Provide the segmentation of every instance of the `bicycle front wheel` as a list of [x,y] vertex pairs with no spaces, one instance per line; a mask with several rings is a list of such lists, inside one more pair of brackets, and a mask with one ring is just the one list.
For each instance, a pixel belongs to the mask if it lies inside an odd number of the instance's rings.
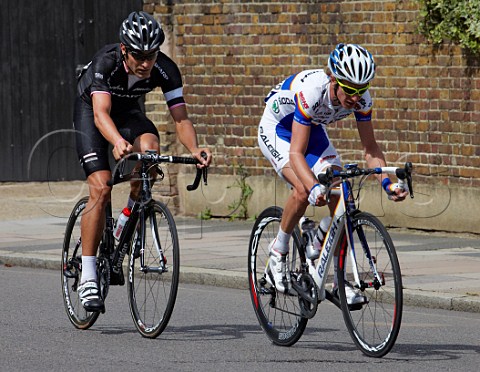
[[81,303],[77,290],[80,283],[81,275],[82,254],[81,233],[80,225],[81,221],[81,216],[87,204],[88,198],[86,197],[78,201],[73,210],[67,223],[62,252],[62,266],[61,271],[63,299],[67,315],[71,323],[78,329],[87,329],[93,325],[99,316],[99,312],[89,312],[85,310]]
[[[268,263],[269,255],[269,243],[277,236],[282,214],[282,209],[278,207],[269,207],[260,214],[255,223],[250,238],[248,258],[248,267],[249,287],[253,306],[259,322],[267,335],[275,344],[282,346],[291,346],[299,340],[305,329],[308,319],[302,316],[301,304],[297,295],[280,293],[266,282],[265,269]],[[305,256],[302,249],[299,249],[301,243],[299,231],[295,229],[290,242],[289,263],[289,268],[292,273],[292,281],[295,273],[299,274],[303,271],[302,263],[305,263]]]
[[[347,250],[342,250],[338,270],[339,293],[345,322],[352,339],[363,353],[372,357],[381,357],[387,354],[394,345],[400,330],[403,305],[403,298],[401,272],[395,249],[392,240],[383,224],[373,215],[363,212],[353,216],[352,242],[355,249],[355,258],[358,275],[356,279],[351,266],[354,261]],[[348,305],[346,300],[345,285],[351,285],[364,299],[363,303],[355,305]]]
[[[178,289],[180,260],[179,255],[179,243],[175,221],[170,211],[163,203],[153,201],[145,212],[145,225],[143,229],[139,218],[135,236],[132,240],[129,263],[128,290],[130,309],[136,327],[142,336],[149,338],[156,338],[166,327],[173,311]],[[143,255],[136,243],[141,236],[141,231],[144,231],[144,250]],[[145,261],[141,265],[141,256]]]

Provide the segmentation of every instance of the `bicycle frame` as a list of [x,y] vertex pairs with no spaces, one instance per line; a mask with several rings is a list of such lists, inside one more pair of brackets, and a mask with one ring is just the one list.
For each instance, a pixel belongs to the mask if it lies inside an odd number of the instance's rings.
[[[131,215],[126,224],[124,229],[121,233],[117,247],[114,252],[112,260],[112,272],[119,273],[126,255],[129,249],[131,240],[135,235],[135,229],[139,220],[140,234],[137,234],[137,240],[140,235],[140,247],[139,251],[140,257],[140,270],[144,272],[165,272],[165,267],[162,259],[159,268],[155,268],[145,267],[144,255],[146,226],[145,215],[145,210],[151,198],[151,177],[149,173],[149,168],[147,164],[142,161],[142,167],[140,172],[141,188],[141,194],[139,201],[135,202],[132,208]],[[113,241],[113,217],[112,224],[106,230],[109,240]],[[160,243],[155,239],[154,244],[159,254],[163,259],[163,254]],[[110,210],[111,217],[111,204],[109,204]],[[154,238],[158,234],[152,234]],[[156,226],[155,222],[152,226]],[[137,246],[132,249],[137,249]]]
[[[155,151],[147,151],[146,154],[131,154],[125,158],[129,160],[136,161],[149,159],[155,166],[142,161],[139,180],[141,181],[141,192],[139,200],[135,202],[132,208],[131,215],[122,232],[116,249],[113,250],[113,256],[111,260],[112,271],[117,274],[120,272],[124,259],[129,249],[130,242],[135,235],[135,229],[140,219],[141,244],[140,249],[140,270],[144,272],[153,272],[162,273],[167,271],[163,258],[164,258],[160,242],[155,239],[154,243],[159,255],[162,259],[158,268],[146,267],[144,259],[146,220],[145,222],[145,211],[149,203],[152,199],[151,186],[152,179],[151,172],[156,170],[155,165],[161,162],[191,164],[196,164],[197,160],[173,156],[165,156],[156,154]],[[197,172],[193,184],[187,186],[187,190],[191,191],[197,189],[201,181],[202,175],[205,186],[207,183],[207,168],[197,168]],[[105,242],[111,242],[110,248],[114,246],[113,235],[113,221],[111,207],[111,202],[107,207],[107,214],[109,222],[106,231]],[[122,162],[119,168],[115,171],[113,179],[107,183],[110,186],[116,183],[131,179],[131,177],[125,177],[124,172],[125,163]],[[157,237],[158,235],[156,230],[151,236]],[[156,227],[156,222],[151,225]],[[206,157],[206,153],[201,155]],[[160,170],[160,175],[163,175]]]
[[[330,194],[339,196],[339,200],[335,209],[331,224],[325,235],[320,255],[316,264],[310,259],[306,259],[309,274],[312,276],[319,290],[318,297],[321,302],[327,298],[338,305],[325,289],[327,280],[327,276],[332,260],[335,255],[342,255],[346,254],[345,249],[349,250],[350,258],[354,280],[353,287],[364,289],[371,285],[380,286],[383,282],[378,272],[363,232],[359,230],[359,237],[364,253],[375,276],[373,283],[361,283],[358,272],[356,261],[355,249],[353,239],[353,229],[351,217],[357,209],[353,195],[352,185],[348,178],[342,178],[339,186],[330,190]],[[399,187],[408,187],[413,198],[411,180],[406,176],[407,168],[403,170],[396,167],[374,168],[370,174],[396,174],[399,178]],[[346,166],[348,172],[351,168],[352,176],[359,174],[355,174],[356,164]],[[337,171],[331,171],[330,178],[339,174]],[[405,184],[405,178],[407,181],[408,185]]]
[[[327,275],[333,258],[336,254],[340,254],[340,248],[344,249],[346,242],[350,248],[353,263],[355,258],[354,249],[350,235],[352,230],[351,222],[349,217],[352,212],[352,204],[355,208],[351,195],[351,185],[348,180],[344,180],[338,189],[332,189],[331,194],[339,196],[339,200],[335,209],[333,218],[329,228],[325,235],[320,255],[316,264],[311,260],[307,258],[308,272],[313,278],[319,290],[318,296],[320,301],[325,300],[326,296],[325,288],[327,281]],[[354,269],[355,276],[358,280],[358,274]],[[345,235],[349,236],[346,241]]]

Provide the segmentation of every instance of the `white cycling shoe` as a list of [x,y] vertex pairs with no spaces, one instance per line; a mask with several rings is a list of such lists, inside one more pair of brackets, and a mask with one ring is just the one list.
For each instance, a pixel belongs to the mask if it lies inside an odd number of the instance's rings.
[[85,309],[86,310],[91,312],[104,311],[104,303],[101,297],[97,282],[90,280],[92,281],[87,281],[78,287],[78,294],[80,298],[82,304]]
[[[345,292],[347,300],[347,304],[350,305],[357,305],[364,304],[368,302],[367,298],[364,295],[360,294],[358,290],[354,289],[352,285],[350,283],[346,282],[345,283]],[[334,292],[337,297],[338,295],[338,288],[334,288]]]
[[288,254],[282,254],[271,248],[275,241],[275,240],[270,243],[269,248],[269,260],[265,270],[266,278],[267,282],[271,285],[275,287],[279,292],[286,293],[291,289],[291,280],[290,273],[288,267]]

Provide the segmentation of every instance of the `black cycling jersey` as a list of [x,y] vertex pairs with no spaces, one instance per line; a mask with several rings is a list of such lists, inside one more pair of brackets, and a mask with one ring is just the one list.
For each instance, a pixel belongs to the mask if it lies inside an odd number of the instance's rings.
[[158,56],[149,78],[136,81],[129,89],[129,75],[124,63],[120,47],[120,44],[111,44],[104,47],[96,53],[91,62],[84,67],[80,76],[77,87],[77,93],[87,104],[92,105],[91,94],[95,92],[105,92],[111,94],[113,112],[127,110],[138,106],[138,99],[155,88],[159,86],[162,90],[169,107],[184,103],[181,74],[176,64],[168,56],[161,52],[158,52]]
[[91,96],[97,92],[110,94],[112,103],[110,115],[118,130],[124,139],[133,144],[136,138],[143,134],[148,133],[158,136],[158,132],[155,126],[140,109],[139,98],[157,87],[162,89],[167,104],[169,108],[185,103],[183,96],[183,88],[181,74],[176,64],[165,54],[158,52],[158,56],[149,78],[140,80],[135,75],[129,74],[123,60],[120,44],[112,44],[106,46],[97,52],[90,63],[84,67],[80,75],[77,87],[77,96],[74,108],[74,127],[76,131],[76,145],[79,159],[87,177],[94,172],[101,170],[110,170],[108,155],[108,141],[104,138],[95,125]]

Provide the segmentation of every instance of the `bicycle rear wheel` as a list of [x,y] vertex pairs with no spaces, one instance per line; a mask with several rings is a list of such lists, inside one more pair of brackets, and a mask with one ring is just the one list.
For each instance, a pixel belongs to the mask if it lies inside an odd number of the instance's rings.
[[85,310],[81,303],[77,290],[80,283],[82,256],[81,231],[80,229],[81,215],[87,204],[88,198],[86,197],[78,201],[73,210],[67,223],[64,240],[62,254],[62,290],[64,303],[67,315],[71,323],[78,329],[87,329],[93,325],[99,316],[99,312],[89,312]]
[[[296,343],[304,332],[308,319],[302,316],[301,304],[298,296],[277,292],[275,288],[269,285],[265,277],[265,270],[269,257],[269,243],[277,236],[282,214],[282,209],[278,207],[269,207],[262,212],[255,222],[250,238],[248,258],[248,267],[249,287],[252,303],[259,322],[269,338],[277,345],[290,346]],[[294,281],[294,273],[300,274],[303,269],[301,264],[306,262],[303,250],[299,249],[301,242],[299,231],[295,229],[290,242],[289,267]]]
[[[145,337],[154,338],[161,334],[167,325],[173,311],[178,289],[180,260],[179,255],[179,244],[175,221],[170,211],[163,203],[153,201],[145,212],[145,222],[144,267],[140,265],[140,255],[139,248],[135,249],[135,245],[138,235],[132,240],[131,252],[129,262],[128,290],[130,309],[137,330]],[[142,228],[139,220],[137,227],[137,232]]]
[[[347,250],[342,250],[338,270],[339,294],[345,323],[353,340],[363,353],[372,357],[381,357],[387,354],[394,345],[400,330],[403,305],[403,298],[401,272],[394,246],[390,236],[381,222],[372,215],[363,212],[354,216],[352,220],[353,226],[352,237],[353,245],[356,250],[356,263],[360,282],[356,282],[351,269],[351,258]],[[345,291],[345,279],[365,297],[366,302],[361,305],[347,305]],[[375,265],[378,276],[374,274],[369,257],[371,257]]]

